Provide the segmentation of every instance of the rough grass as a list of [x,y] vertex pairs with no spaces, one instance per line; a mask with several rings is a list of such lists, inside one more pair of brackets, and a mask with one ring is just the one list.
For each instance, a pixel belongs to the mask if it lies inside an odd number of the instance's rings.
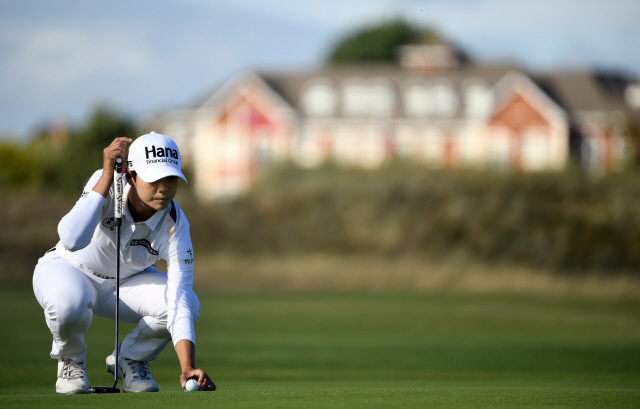
[[216,205],[191,207],[188,201],[185,207],[197,222],[192,228],[195,241],[205,252],[226,251],[244,254],[276,254],[327,253],[366,255],[390,258],[405,257],[454,258],[550,270],[566,274],[583,274],[595,271],[605,274],[622,273],[637,274],[640,268],[640,180],[631,172],[595,178],[576,172],[518,175],[483,172],[438,172],[397,164],[378,171],[348,171],[330,168],[307,171],[289,167],[272,172],[247,197]]
[[606,275],[596,273],[567,275],[524,266],[459,259],[454,256],[443,259],[439,258],[408,256],[390,258],[377,255],[311,254],[273,255],[267,254],[241,255],[225,252],[197,256],[195,284],[201,288],[229,292],[272,292],[323,291],[426,292],[443,291],[472,294],[512,293],[520,294],[577,295],[609,298],[613,297],[640,298],[640,277],[628,274]]
[[[600,291],[607,295],[638,296],[640,274],[640,179],[630,172],[594,179],[573,171],[558,174],[510,175],[482,172],[437,172],[396,164],[375,172],[323,168],[311,171],[289,168],[275,170],[260,181],[250,194],[232,201],[207,204],[196,201],[184,184],[178,198],[191,223],[197,266],[203,283],[215,283],[215,288],[235,290],[395,290],[449,290],[541,292],[591,294]],[[6,209],[0,246],[0,282],[9,286],[29,283],[36,260],[57,241],[56,225],[78,196],[30,190],[0,189],[0,204]]]
[[24,190],[12,190],[0,188],[0,205],[4,213],[1,224],[3,233],[0,237],[0,283],[7,285],[23,284],[30,283],[35,265],[45,251],[55,246],[58,240],[57,225],[60,220],[73,206],[77,198],[50,191],[43,192],[30,189]]

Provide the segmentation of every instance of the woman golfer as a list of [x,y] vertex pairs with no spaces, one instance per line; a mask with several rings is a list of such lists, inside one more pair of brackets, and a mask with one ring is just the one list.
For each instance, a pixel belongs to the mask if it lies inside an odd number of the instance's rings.
[[[88,182],[80,198],[68,214],[63,217],[58,226],[60,241],[39,260],[33,278],[34,292],[45,313],[46,322],[53,336],[51,357],[58,360],[56,391],[61,394],[90,393],[90,384],[86,374],[86,352],[85,335],[94,315],[115,319],[115,279],[116,257],[120,257],[120,292],[119,317],[122,322],[138,324],[121,343],[117,363],[115,353],[106,358],[107,369],[113,374],[118,364],[118,378],[123,380],[123,392],[152,392],[160,390],[149,372],[148,361],[155,360],[168,343],[172,340],[181,366],[180,383],[184,389],[187,379],[196,379],[200,390],[215,390],[215,385],[204,371],[195,367],[195,343],[194,322],[199,314],[200,304],[192,289],[194,263],[188,221],[174,199],[180,179],[187,181],[181,171],[180,151],[174,141],[163,135],[151,132],[136,139],[131,145],[127,156],[125,149],[131,138],[116,138],[103,152],[103,169],[95,172]],[[113,170],[116,157],[128,159],[123,199],[120,255],[115,252]],[[159,272],[154,265],[160,259],[167,260],[167,273]]]

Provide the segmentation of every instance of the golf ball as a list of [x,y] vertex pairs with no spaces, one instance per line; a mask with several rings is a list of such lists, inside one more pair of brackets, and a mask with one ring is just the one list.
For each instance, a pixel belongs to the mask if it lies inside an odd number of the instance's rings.
[[186,383],[186,388],[185,388],[187,392],[197,391],[198,390],[198,386],[197,381],[193,379],[189,379]]

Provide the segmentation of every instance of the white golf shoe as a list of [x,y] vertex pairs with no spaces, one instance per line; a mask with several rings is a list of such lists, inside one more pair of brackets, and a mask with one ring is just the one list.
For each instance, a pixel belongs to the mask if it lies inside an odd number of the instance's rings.
[[65,358],[63,357],[58,360],[58,371],[56,385],[56,392],[59,394],[86,394],[90,393],[90,383],[86,374],[86,364],[82,362],[77,362],[70,358]]
[[[123,392],[128,393],[153,392],[158,392],[159,390],[157,382],[153,378],[149,369],[148,361],[139,361],[118,357],[118,379],[123,380]],[[115,371],[115,356],[112,354],[106,358],[107,370],[113,375]]]

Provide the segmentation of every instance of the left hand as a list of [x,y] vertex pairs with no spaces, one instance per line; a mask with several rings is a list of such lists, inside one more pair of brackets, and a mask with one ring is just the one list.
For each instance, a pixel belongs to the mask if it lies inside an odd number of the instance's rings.
[[208,375],[201,369],[193,369],[182,372],[180,376],[180,380],[183,390],[186,386],[186,381],[190,379],[194,379],[198,382],[199,391],[216,391],[216,385],[212,381]]

